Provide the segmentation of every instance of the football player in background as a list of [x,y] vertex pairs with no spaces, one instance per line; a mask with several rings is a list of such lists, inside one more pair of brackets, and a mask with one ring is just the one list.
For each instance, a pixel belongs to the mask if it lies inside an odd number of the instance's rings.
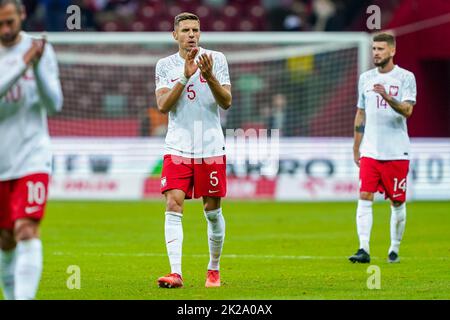
[[63,99],[56,58],[52,46],[43,39],[35,39],[21,30],[25,15],[25,9],[20,0],[0,0],[0,249],[0,279],[5,299],[34,299],[37,292],[43,267],[42,245],[39,233],[39,225],[44,215],[48,192],[48,184],[52,166],[52,159],[46,114],[61,111]]
[[385,193],[385,197],[391,200],[391,218],[390,225],[391,243],[388,253],[388,262],[392,263],[399,262],[399,249],[405,228],[406,218],[406,182],[409,169],[410,143],[407,128],[407,119],[411,116],[416,100],[416,84],[414,74],[394,64],[393,59],[395,52],[395,36],[385,33],[374,35],[372,51],[375,68],[361,74],[358,87],[359,95],[355,120],[354,145],[354,161],[360,169],[360,195],[357,208],[357,231],[360,243],[358,251],[348,259],[353,262],[370,263],[370,251],[369,244],[372,225],[372,206],[375,192],[379,191]]

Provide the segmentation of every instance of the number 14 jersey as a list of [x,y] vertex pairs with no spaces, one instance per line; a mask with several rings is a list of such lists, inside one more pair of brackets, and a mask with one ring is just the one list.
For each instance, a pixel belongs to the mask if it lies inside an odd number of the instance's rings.
[[416,84],[414,74],[396,65],[390,72],[385,73],[381,73],[375,68],[361,74],[358,86],[358,102],[357,107],[365,110],[366,119],[364,136],[361,144],[360,151],[362,157],[368,157],[379,160],[394,160],[409,159],[410,151],[410,145],[407,127],[406,118],[402,115],[398,113],[378,94],[373,91],[374,84],[380,84],[384,86],[387,94],[394,97],[397,101],[416,101]]

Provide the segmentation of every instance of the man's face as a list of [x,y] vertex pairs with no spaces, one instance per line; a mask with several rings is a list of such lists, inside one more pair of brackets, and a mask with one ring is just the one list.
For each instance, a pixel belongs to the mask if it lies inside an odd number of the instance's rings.
[[373,42],[372,50],[373,58],[374,65],[378,67],[383,67],[392,59],[395,54],[395,47],[390,46],[387,42],[383,41],[375,41],[377,42]]
[[22,26],[22,22],[26,16],[23,12],[19,12],[14,4],[10,3],[0,7],[0,41],[2,45],[6,46],[10,46],[14,44],[21,30]]
[[180,48],[189,51],[198,46],[200,35],[200,26],[198,21],[194,20],[184,20],[179,22],[179,24],[176,28],[173,33],[174,39],[178,41]]

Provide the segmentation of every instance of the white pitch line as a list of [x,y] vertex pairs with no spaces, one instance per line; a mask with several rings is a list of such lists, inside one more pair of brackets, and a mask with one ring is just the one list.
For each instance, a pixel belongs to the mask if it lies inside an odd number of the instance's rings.
[[[262,255],[240,254],[224,254],[221,258],[240,259],[265,259],[298,260],[345,260],[349,258],[346,256],[306,256],[284,255]],[[124,257],[128,256],[137,257],[167,257],[167,253],[128,253],[112,252],[106,253],[73,253],[57,251],[58,252],[53,252],[53,255],[62,256],[73,255],[96,256],[101,256]],[[450,257],[401,257],[401,259],[412,260],[450,260]],[[209,255],[205,254],[183,254],[184,257],[201,258],[209,258]],[[372,256],[371,259],[380,259],[380,257],[376,257]]]
[[[297,259],[301,260],[312,259],[341,259],[345,257],[319,256],[305,256],[269,255],[230,254],[226,254],[221,257],[226,258],[238,259],[242,258],[247,259]],[[81,255],[98,256],[123,256],[146,257],[165,257],[168,255],[165,253],[121,253],[118,252],[114,253],[81,253]],[[184,257],[203,258],[207,258],[210,256],[206,254],[183,254]],[[57,255],[61,256],[66,255],[74,255],[74,253],[62,252],[53,252],[53,255]],[[80,255],[77,252],[76,255]]]

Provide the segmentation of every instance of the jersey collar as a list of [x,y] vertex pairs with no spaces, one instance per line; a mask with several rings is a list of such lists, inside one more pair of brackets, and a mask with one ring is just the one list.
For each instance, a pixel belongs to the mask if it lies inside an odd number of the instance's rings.
[[378,68],[374,68],[376,69],[376,73],[379,75],[389,75],[396,71],[398,69],[398,65],[395,64],[393,69],[390,71],[386,73],[383,73],[379,72]]

